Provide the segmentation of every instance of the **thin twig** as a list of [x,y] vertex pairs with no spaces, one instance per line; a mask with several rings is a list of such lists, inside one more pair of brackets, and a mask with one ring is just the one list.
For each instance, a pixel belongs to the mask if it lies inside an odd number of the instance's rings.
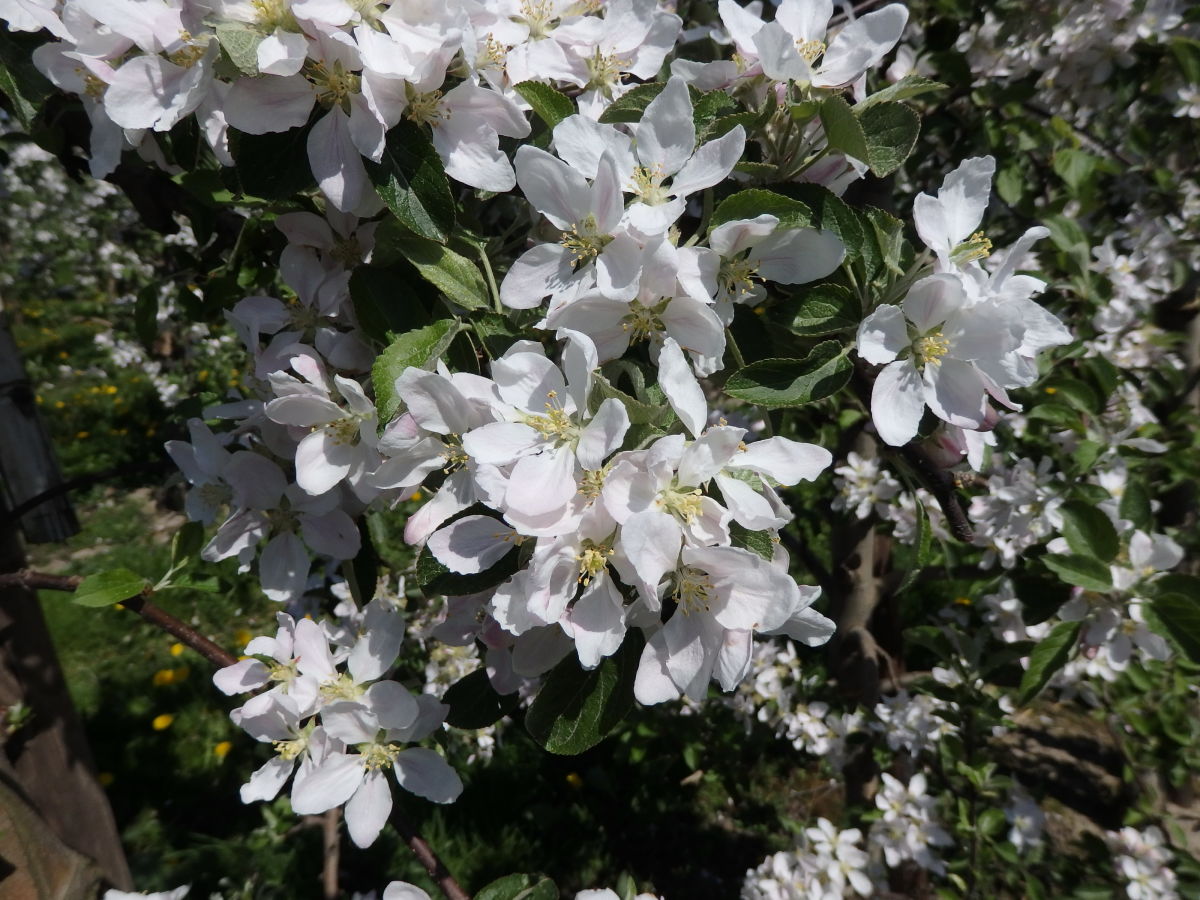
[[471,900],[470,895],[461,887],[426,841],[420,836],[415,827],[408,819],[397,804],[393,809],[390,820],[414,854],[425,868],[431,878],[435,881],[447,900]]
[[[238,661],[236,657],[141,595],[122,601],[121,605],[161,629],[169,633],[219,667],[231,665]],[[470,896],[459,884],[430,846],[396,804],[391,815],[391,822],[448,900],[470,900]],[[83,580],[81,576],[68,576],[23,570],[14,573],[0,574],[0,587],[19,586],[33,590],[42,589],[74,592]],[[322,873],[326,899],[337,896],[337,848],[330,849],[330,818],[328,813],[322,823],[325,831],[325,869]],[[337,834],[335,818],[332,831]],[[329,893],[331,883],[333,894]]]
[[322,818],[323,838],[323,863],[322,880],[324,900],[336,900],[339,894],[340,829],[341,807],[334,807],[326,812]]

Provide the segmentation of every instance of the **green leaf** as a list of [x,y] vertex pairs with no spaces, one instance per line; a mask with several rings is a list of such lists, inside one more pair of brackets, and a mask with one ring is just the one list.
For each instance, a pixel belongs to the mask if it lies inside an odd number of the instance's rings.
[[829,282],[802,287],[788,303],[780,308],[787,326],[793,333],[805,336],[820,336],[856,328],[862,319],[861,302],[845,287]]
[[349,291],[359,325],[368,337],[380,343],[386,342],[388,333],[398,334],[422,327],[429,322],[429,316],[424,307],[407,287],[401,288],[397,272],[380,266],[363,264],[355,267],[349,281]]
[[519,552],[508,552],[490,568],[482,573],[467,575],[452,573],[426,549],[421,550],[416,562],[416,583],[426,596],[446,595],[451,596],[462,596],[478,593],[502,583],[517,571]]
[[1063,504],[1060,509],[1063,520],[1061,532],[1073,553],[1097,559],[1105,563],[1111,562],[1120,550],[1120,540],[1108,516],[1094,505],[1080,501],[1070,501]]
[[460,323],[451,319],[441,319],[425,327],[399,335],[376,359],[372,368],[372,379],[380,422],[388,422],[393,418],[401,406],[402,399],[395,393],[395,380],[410,366],[429,369],[448,348],[454,337],[461,329]]
[[270,200],[287,200],[316,186],[308,162],[307,141],[311,124],[283,132],[258,135],[249,135],[230,128],[230,150],[237,166],[223,170],[223,179],[231,188],[254,197]]
[[525,719],[526,727],[537,743],[550,752],[562,755],[577,755],[596,745],[613,731],[627,715],[633,704],[633,686],[644,642],[641,630],[631,629],[627,633],[622,646],[592,671],[581,670],[576,654],[572,653],[551,671],[529,709]]
[[869,226],[867,238],[868,242],[873,232],[881,261],[886,269],[898,275],[903,274],[904,269],[900,264],[904,251],[904,225],[900,220],[876,208],[868,208],[864,213]]
[[733,546],[748,550],[768,561],[774,557],[775,543],[771,531],[752,531],[733,521],[730,525],[730,532],[731,542]]
[[709,232],[726,222],[751,219],[764,214],[772,215],[780,219],[780,227],[800,227],[809,225],[813,218],[812,212],[805,203],[766,189],[748,189],[736,193],[726,198],[716,207],[710,220]]
[[725,90],[716,89],[696,96],[692,91],[693,109],[693,121],[698,143],[706,139],[712,130],[720,112],[735,105],[735,101]]
[[442,243],[447,241],[454,227],[455,209],[449,183],[442,163],[430,140],[418,126],[405,118],[388,132],[384,153],[379,163],[364,159],[367,171],[380,196],[402,224],[416,235]]
[[912,152],[920,131],[920,119],[915,111],[901,103],[885,102],[866,108],[858,117],[866,142],[867,154],[865,158],[857,157],[868,163],[873,173],[883,177],[899,168]]
[[869,148],[863,126],[847,102],[839,94],[833,94],[822,102],[819,114],[829,147],[862,162],[869,162]]
[[515,85],[515,90],[528,102],[540,119],[551,129],[564,119],[576,113],[575,107],[571,99],[548,84],[532,81],[525,81]]
[[1094,558],[1075,554],[1050,554],[1041,558],[1046,566],[1065,582],[1089,590],[1104,593],[1112,590],[1111,574],[1108,566]]
[[598,120],[602,124],[610,124],[639,122],[648,105],[667,85],[662,82],[652,82],[639,85],[619,97],[604,110]]
[[926,93],[948,89],[947,85],[918,75],[907,75],[899,81],[872,94],[856,105],[855,109],[861,112],[867,108],[883,103],[909,99]]
[[1077,193],[1088,183],[1100,162],[1099,158],[1082,150],[1070,148],[1065,148],[1055,152],[1052,162],[1054,170],[1069,188],[1072,193]]
[[519,692],[501,696],[493,687],[485,669],[481,668],[470,673],[448,688],[442,699],[450,708],[445,721],[453,727],[465,729],[478,729],[488,727],[514,711],[519,705]]
[[1200,578],[1182,574],[1171,574],[1154,581],[1155,595],[1151,601],[1151,608],[1170,636],[1194,662],[1200,662]]
[[753,363],[741,369],[729,378],[723,390],[731,396],[768,408],[783,408],[800,406],[833,395],[850,380],[853,366],[838,341],[827,341],[817,345],[805,359],[768,359]]
[[1118,513],[1120,517],[1131,521],[1137,530],[1150,531],[1153,524],[1153,514],[1150,496],[1143,479],[1139,477],[1132,477],[1128,480],[1118,508]]
[[559,900],[559,890],[553,881],[543,875],[513,874],[496,880],[486,886],[476,894],[474,900]]
[[258,63],[258,45],[267,37],[263,32],[244,23],[231,21],[218,24],[214,28],[217,39],[222,48],[237,68],[245,75],[255,76],[259,74]]
[[625,407],[630,419],[630,424],[637,425],[667,424],[671,419],[670,406],[643,402],[614,386],[609,379],[597,371],[593,377],[592,395],[589,402],[594,405],[593,412],[603,400],[612,398],[620,401]]
[[923,503],[918,499],[916,500],[917,518],[916,553],[913,565],[905,575],[903,580],[896,590],[896,595],[908,589],[916,580],[921,570],[929,564],[932,554],[932,529]]
[[1055,626],[1049,634],[1031,651],[1029,666],[1022,678],[1019,690],[1019,704],[1024,705],[1034,698],[1048,683],[1056,672],[1062,668],[1069,660],[1077,641],[1083,622],[1062,622]]
[[75,592],[73,602],[78,605],[86,607],[99,607],[110,606],[140,595],[148,585],[148,580],[127,569],[120,568],[88,576],[82,580]]
[[472,310],[490,306],[490,297],[487,285],[476,264],[439,242],[404,232],[400,226],[386,221],[376,234],[376,252],[400,256],[412,264],[423,278],[464,309]]
[[40,105],[56,89],[37,69],[32,60],[32,52],[45,42],[43,34],[33,35],[0,29],[0,89],[9,99],[16,117],[26,131],[30,131]]

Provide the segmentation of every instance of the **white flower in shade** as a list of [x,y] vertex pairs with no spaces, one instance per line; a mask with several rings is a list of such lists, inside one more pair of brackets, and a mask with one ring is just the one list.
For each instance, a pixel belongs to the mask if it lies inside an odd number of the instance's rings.
[[766,76],[777,81],[794,81],[816,87],[833,88],[852,84],[885,56],[900,39],[908,17],[907,9],[899,4],[891,4],[849,22],[826,44],[828,23],[833,14],[833,0],[783,0],[773,21],[765,24],[757,15],[732,0],[720,0],[719,9],[722,21],[752,73],[756,61]]
[[631,227],[646,235],[660,234],[666,231],[685,210],[687,196],[725,180],[741,157],[745,142],[745,131],[740,124],[721,137],[697,147],[692,103],[686,82],[680,76],[673,76],[658,96],[651,101],[636,128],[633,145],[636,164],[632,171],[622,172],[624,189],[634,194],[636,198],[625,213]]
[[319,687],[315,678],[301,676],[297,663],[305,643],[323,640],[320,629],[309,620],[301,620],[299,646],[296,639],[297,624],[291,615],[280,612],[276,617],[279,624],[275,637],[259,636],[252,639],[245,649],[243,659],[214,673],[213,682],[224,693],[228,695],[253,691],[272,682],[274,686],[266,693],[284,695],[290,699],[295,721],[316,711]]
[[936,274],[916,282],[900,306],[881,305],[859,325],[856,348],[865,361],[885,366],[876,378],[871,399],[872,419],[882,439],[891,446],[903,445],[916,436],[926,405],[942,420],[963,428],[979,429],[987,420],[989,395],[1007,404],[1005,360],[1020,348],[1024,329],[1014,311],[989,302],[969,306],[960,278],[951,274]]
[[416,886],[406,882],[395,881],[388,884],[385,888],[381,900],[431,900],[427,892]]
[[[270,379],[276,398],[266,404],[265,413],[272,421],[308,431],[297,446],[295,459],[297,483],[306,492],[313,495],[324,494],[345,479],[355,489],[370,494],[372,490],[365,482],[366,476],[379,465],[376,409],[358,383],[336,374],[329,380],[323,366],[315,355],[294,356],[289,363],[301,378],[294,377],[285,372],[273,372]],[[332,394],[335,389],[345,406],[334,400]]]
[[845,256],[845,247],[841,240],[831,232],[808,228],[780,228],[778,218],[767,213],[750,220],[737,220],[724,223],[713,230],[709,236],[709,246],[721,256],[718,280],[720,288],[718,299],[731,303],[756,304],[765,294],[760,281],[769,281],[781,284],[803,284],[824,278],[837,270]]
[[945,873],[945,865],[934,848],[953,845],[953,839],[935,819],[936,798],[926,795],[927,785],[924,773],[915,774],[906,785],[887,773],[882,773],[883,786],[875,796],[876,806],[884,815],[872,826],[869,837],[870,842],[881,849],[888,867],[894,867],[906,860],[912,860],[923,868],[938,874]]
[[1045,828],[1046,818],[1045,814],[1034,799],[1015,779],[1009,793],[1009,801],[1004,810],[1006,819],[1010,825],[1008,840],[1022,853],[1031,848],[1041,845]]
[[134,892],[127,892],[114,889],[105,890],[102,900],[183,900],[188,894],[190,890],[190,885],[184,885],[167,891],[142,893]]

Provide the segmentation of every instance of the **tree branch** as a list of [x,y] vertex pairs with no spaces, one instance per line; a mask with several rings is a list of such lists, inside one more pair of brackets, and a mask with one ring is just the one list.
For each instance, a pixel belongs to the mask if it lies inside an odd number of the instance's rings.
[[336,900],[339,894],[340,829],[341,807],[335,807],[326,811],[322,818],[323,840],[323,863],[322,880],[324,900]]
[[[217,666],[224,667],[238,662],[236,657],[141,595],[121,602],[122,606],[175,637]],[[421,836],[396,804],[390,818],[393,825],[448,900],[471,900],[470,896],[459,884],[427,842]],[[0,574],[0,587],[17,585],[36,590],[41,589],[74,592],[83,579],[80,575],[68,576],[22,570],[14,573]],[[333,848],[331,852],[330,819],[329,814],[323,819],[325,864],[323,874],[323,885],[326,898],[337,895],[337,819],[333,819]]]

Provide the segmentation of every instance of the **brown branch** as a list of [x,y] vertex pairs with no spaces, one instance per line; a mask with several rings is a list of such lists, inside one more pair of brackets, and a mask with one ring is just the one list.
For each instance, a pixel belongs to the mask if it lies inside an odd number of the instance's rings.
[[[237,658],[195,630],[142,596],[122,600],[122,605],[198,652],[215,665],[222,667],[234,664]],[[448,900],[470,900],[470,896],[459,884],[430,846],[396,804],[391,815],[391,822]],[[67,576],[23,570],[15,573],[0,574],[0,587],[18,585],[33,589],[43,589],[74,592],[83,580],[81,576]],[[323,819],[325,864],[323,882],[326,898],[337,896],[338,834],[336,817],[331,830],[329,814]]]
[[436,883],[447,900],[471,900],[470,895],[461,887],[426,841],[420,836],[415,827],[397,804],[393,808],[390,820],[429,875]]
[[341,807],[334,807],[326,812],[322,818],[323,838],[323,863],[322,880],[324,900],[336,900],[339,894],[340,825]]

